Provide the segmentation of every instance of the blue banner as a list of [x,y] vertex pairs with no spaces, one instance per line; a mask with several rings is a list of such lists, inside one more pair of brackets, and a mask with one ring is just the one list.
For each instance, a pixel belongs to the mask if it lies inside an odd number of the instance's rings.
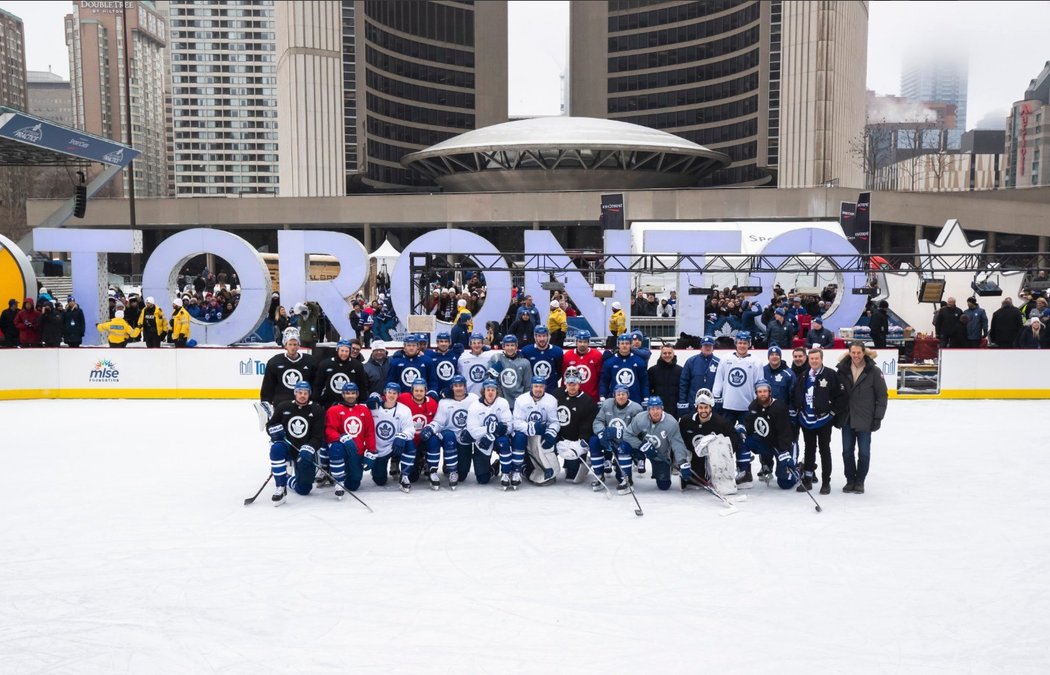
[[7,118],[0,128],[0,137],[17,141],[24,144],[59,153],[115,166],[125,167],[141,153],[136,150],[111,140],[88,134],[82,131],[54,124],[17,112],[10,112],[3,115]]

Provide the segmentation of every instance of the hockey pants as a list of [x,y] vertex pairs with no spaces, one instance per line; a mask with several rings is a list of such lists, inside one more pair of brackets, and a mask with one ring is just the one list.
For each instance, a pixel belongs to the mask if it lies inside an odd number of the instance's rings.
[[[668,490],[671,485],[671,465],[669,460],[658,453],[654,458],[650,459],[652,467],[652,476],[656,481],[657,486],[659,490]],[[632,449],[630,453],[630,458],[636,460],[642,460],[647,459],[644,453],[639,450]],[[628,463],[628,476],[630,469],[630,463]]]
[[339,483],[343,484],[347,490],[356,491],[360,486],[363,474],[362,458],[355,443],[351,441],[345,445],[337,441],[328,445],[328,453],[332,477]]
[[[313,480],[316,470],[315,462],[311,459],[299,460],[299,450],[294,448],[286,441],[278,441],[272,443],[270,447],[270,456],[271,468],[277,488],[289,486],[297,493],[301,495],[308,495],[313,486]],[[294,474],[289,481],[287,468],[288,461],[294,463]]]

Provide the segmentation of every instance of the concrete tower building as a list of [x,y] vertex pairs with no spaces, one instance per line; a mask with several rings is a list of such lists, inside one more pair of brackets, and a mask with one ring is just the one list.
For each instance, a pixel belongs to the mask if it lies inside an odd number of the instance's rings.
[[[24,111],[29,108],[23,22],[20,18],[0,9],[0,105]],[[28,192],[28,173],[25,167],[1,167],[0,172],[0,234],[8,235],[17,240],[23,234],[26,221],[26,199]]]
[[[570,6],[570,111],[573,116],[606,117],[660,129],[729,155],[733,163],[708,177],[702,184],[777,185],[792,187],[839,178],[840,184],[854,183],[845,166],[837,166],[836,151],[846,163],[846,151],[830,142],[861,134],[864,121],[867,2],[838,3],[812,0],[725,0],[683,3],[667,0],[610,0],[606,2],[576,2]],[[822,114],[818,121],[804,117],[820,107]]]
[[219,1],[201,3],[190,0],[169,0],[168,7],[171,38],[169,45],[171,69],[172,160],[175,196],[255,194],[277,194],[279,187],[278,170],[276,40],[273,0]]

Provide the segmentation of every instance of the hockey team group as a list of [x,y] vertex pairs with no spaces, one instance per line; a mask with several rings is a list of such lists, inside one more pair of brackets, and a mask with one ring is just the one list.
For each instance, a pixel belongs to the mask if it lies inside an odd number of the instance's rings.
[[[682,367],[679,403],[669,412],[660,396],[651,395],[648,380],[649,354],[639,333],[618,335],[614,351],[590,347],[590,334],[581,331],[572,350],[552,345],[546,326],[535,327],[535,342],[520,350],[513,334],[503,338],[501,350],[489,350],[482,335],[471,334],[467,350],[453,344],[448,333],[438,333],[435,348],[426,349],[428,336],[410,335],[390,358],[383,385],[370,384],[362,357],[351,354],[351,342],[339,341],[335,355],[322,361],[301,350],[296,327],[283,333],[284,351],[267,361],[257,410],[270,439],[270,466],[275,485],[273,505],[285,504],[290,492],[306,496],[316,487],[332,487],[338,499],[361,488],[366,472],[378,487],[393,479],[406,494],[421,479],[436,491],[446,482],[453,491],[473,471],[477,484],[498,483],[503,490],[518,490],[524,478],[535,486],[551,485],[559,477],[611,494],[606,482],[615,475],[617,493],[634,495],[634,478],[650,471],[658,490],[669,490],[676,475],[682,490],[692,486],[708,490],[729,506],[728,495],[753,485],[752,461],[759,458],[758,480],[806,492],[819,483],[821,495],[830,493],[832,428],[842,428],[845,492],[862,493],[870,459],[870,434],[878,429],[886,410],[887,394],[882,372],[858,342],[837,366],[823,364],[823,351],[796,349],[788,363],[775,345],[763,358],[752,352],[749,333],[738,333],[733,353],[719,357],[709,336]],[[804,458],[799,466],[799,435],[803,438]]]

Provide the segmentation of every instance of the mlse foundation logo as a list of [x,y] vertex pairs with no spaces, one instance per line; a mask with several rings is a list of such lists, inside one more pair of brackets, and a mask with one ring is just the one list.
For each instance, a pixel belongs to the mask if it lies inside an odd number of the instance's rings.
[[96,362],[93,369],[89,372],[89,382],[106,383],[114,383],[119,382],[119,374],[115,362],[108,359],[104,359]]
[[262,376],[265,372],[265,362],[257,359],[252,359],[250,358],[239,362],[239,374],[251,376],[256,375]]

